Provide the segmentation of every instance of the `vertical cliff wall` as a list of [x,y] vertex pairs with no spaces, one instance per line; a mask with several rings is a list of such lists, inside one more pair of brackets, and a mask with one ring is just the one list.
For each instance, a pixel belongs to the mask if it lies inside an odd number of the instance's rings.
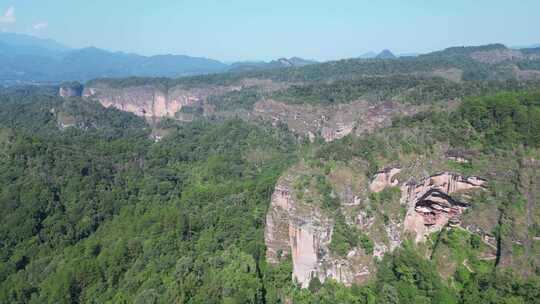
[[[482,189],[487,181],[476,177],[466,177],[455,173],[445,172],[433,175],[416,182],[410,180],[400,183],[396,177],[402,169],[389,167],[377,173],[369,182],[353,191],[349,185],[335,191],[340,198],[341,212],[356,220],[347,224],[355,226],[358,232],[366,235],[373,241],[374,247],[371,253],[359,247],[353,248],[343,256],[338,255],[330,250],[335,227],[335,219],[318,205],[312,197],[305,197],[314,191],[308,186],[299,187],[299,175],[290,172],[304,172],[308,171],[300,166],[292,168],[276,185],[266,219],[265,240],[267,247],[267,260],[274,264],[291,257],[293,266],[293,278],[304,287],[308,286],[312,278],[316,277],[322,282],[330,278],[349,285],[355,282],[362,282],[372,277],[376,268],[376,260],[381,258],[385,253],[393,250],[400,245],[405,238],[409,237],[418,242],[423,242],[429,234],[439,231],[445,226],[459,227],[461,214],[470,206],[453,195]],[[374,215],[368,206],[369,193],[381,193],[390,187],[401,189],[401,197],[393,208],[404,208],[405,213],[385,219],[381,218],[382,214],[388,214],[389,210],[382,210]]]
[[142,117],[155,118],[167,117],[174,118],[176,113],[181,110],[183,106],[194,106],[202,104],[202,101],[209,95],[202,90],[186,90],[179,88],[164,89],[149,85],[123,88],[114,88],[100,85],[85,88],[82,97],[96,99],[105,107],[113,107],[123,111],[130,112]]

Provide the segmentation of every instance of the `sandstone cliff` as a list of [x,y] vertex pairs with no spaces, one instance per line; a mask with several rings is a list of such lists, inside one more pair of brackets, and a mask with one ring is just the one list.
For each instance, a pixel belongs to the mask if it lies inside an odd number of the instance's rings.
[[413,234],[417,242],[425,241],[426,237],[433,232],[439,231],[449,223],[456,226],[460,224],[460,216],[469,205],[467,202],[462,202],[449,195],[459,192],[481,189],[485,183],[485,180],[475,177],[465,177],[455,174],[444,172],[427,178],[419,183],[409,182],[401,186],[402,196],[402,201],[407,207],[407,213],[404,222],[404,232],[408,232]]
[[378,128],[390,125],[393,118],[397,116],[409,116],[419,112],[423,107],[419,106],[409,105],[393,101],[374,103],[366,101],[357,101],[345,104],[330,106],[291,105],[274,100],[264,100],[255,104],[253,115],[272,122],[275,124],[282,123],[287,125],[291,131],[305,137],[312,139],[320,135],[327,143],[344,137],[349,134],[360,134],[370,132]]
[[349,284],[360,281],[368,274],[373,266],[366,255],[360,250],[350,252],[346,257],[339,257],[331,253],[329,247],[333,231],[334,220],[322,210],[316,207],[307,205],[294,197],[292,193],[291,176],[286,176],[279,181],[273,194],[271,205],[266,218],[265,240],[267,247],[267,260],[271,263],[275,264],[287,258],[291,258],[293,263],[293,278],[304,287],[308,286],[312,278],[316,277],[323,282],[329,278]]
[[[237,92],[245,89],[252,90],[256,90],[262,93],[268,93],[285,88],[286,84],[281,83],[266,79],[245,78],[240,80],[235,83],[227,85],[217,85],[201,84],[196,86],[179,84],[168,87],[151,83],[138,85],[111,85],[106,82],[98,81],[94,81],[84,88],[82,93],[82,97],[98,100],[104,107],[113,107],[125,111],[130,112],[142,117],[151,118],[176,118],[182,120],[180,110],[185,107],[199,108],[204,115],[211,115],[215,114],[213,105],[209,98],[220,99],[218,98],[232,92]],[[61,89],[59,93],[62,96],[67,95],[68,91]]]
[[[468,177],[449,172],[444,172],[426,177],[417,182],[411,179],[400,183],[396,177],[402,169],[389,167],[377,173],[370,181],[362,178],[346,168],[337,169],[337,173],[331,173],[332,183],[336,195],[340,198],[341,210],[347,216],[349,224],[354,226],[361,232],[369,236],[374,244],[373,252],[369,252],[359,247],[353,248],[344,256],[340,256],[330,249],[336,221],[329,212],[316,203],[317,199],[316,190],[304,182],[306,176],[315,176],[312,170],[301,164],[291,169],[277,184],[266,219],[265,240],[267,247],[267,258],[269,262],[275,264],[290,256],[293,266],[293,278],[306,288],[315,276],[322,282],[330,278],[349,285],[355,282],[362,282],[372,277],[375,272],[376,260],[399,246],[405,238],[410,238],[418,242],[425,242],[429,235],[446,227],[466,228],[461,226],[460,216],[469,207],[469,203],[463,200],[461,195],[484,189],[486,180],[476,177]],[[373,210],[371,200],[375,199],[369,193],[376,194],[386,191],[389,187],[399,189],[401,194],[394,203],[388,202],[381,206],[383,210]],[[340,185],[338,175],[345,180],[346,185]]]
[[[317,137],[322,137],[325,141],[330,142],[350,134],[360,135],[391,124],[392,118],[399,116],[409,116],[417,113],[426,107],[424,106],[405,104],[396,101],[376,102],[370,102],[363,100],[329,106],[291,105],[264,97],[275,91],[285,88],[289,85],[265,79],[243,79],[231,85],[204,85],[193,87],[178,85],[168,88],[153,84],[126,86],[116,86],[97,81],[92,83],[79,92],[67,86],[60,87],[59,95],[65,97],[78,96],[99,101],[104,107],[113,107],[152,120],[163,118],[171,118],[183,121],[190,121],[194,120],[193,108],[203,116],[224,117],[238,117],[249,120],[270,122],[275,125],[284,124],[293,132],[300,136],[313,140]],[[244,90],[257,91],[260,95],[259,99],[254,105],[252,109],[241,109],[221,111],[216,110],[216,103],[229,94],[237,92],[241,96]]]
[[104,85],[96,85],[95,86],[84,88],[83,97],[88,98],[97,99],[104,107],[113,107],[125,111],[133,113],[136,115],[149,118],[163,118],[165,117],[174,118],[176,113],[180,111],[184,106],[202,106],[204,102],[210,95],[223,93],[235,89],[234,87],[221,87],[201,88],[187,89],[180,87],[174,87],[169,89],[159,88],[152,85],[139,86],[120,88],[109,87]]

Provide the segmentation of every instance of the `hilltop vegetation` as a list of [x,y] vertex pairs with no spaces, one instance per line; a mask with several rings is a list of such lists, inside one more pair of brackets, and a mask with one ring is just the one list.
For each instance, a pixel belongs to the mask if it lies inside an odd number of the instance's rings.
[[[283,68],[255,71],[249,71],[241,73],[229,73],[195,76],[176,79],[156,79],[139,77],[124,79],[99,79],[91,83],[98,82],[107,84],[116,87],[135,86],[143,83],[150,84],[159,84],[169,87],[180,85],[225,85],[244,78],[252,78],[271,79],[276,81],[309,83],[314,82],[330,82],[338,80],[352,80],[366,76],[389,76],[403,74],[415,74],[430,73],[434,71],[455,68],[463,71],[463,80],[504,80],[516,78],[509,69],[515,61],[509,60],[503,60],[497,64],[489,64],[473,59],[470,55],[478,52],[501,51],[509,51],[504,45],[497,44],[477,47],[457,47],[414,57],[403,57],[396,60],[392,59],[347,59],[297,67]],[[537,62],[533,59],[523,58],[516,62]]]
[[[500,172],[497,166],[486,164],[485,158],[497,164],[514,164],[509,160],[518,156],[537,157],[540,144],[540,94],[510,83],[511,92],[466,99],[457,110],[424,112],[412,117],[395,120],[391,127],[362,137],[349,136],[332,143],[300,143],[282,126],[253,125],[239,120],[201,121],[183,125],[165,121],[172,134],[157,144],[148,138],[150,130],[144,121],[132,115],[78,99],[61,100],[46,90],[16,89],[0,93],[0,245],[0,302],[13,303],[278,303],[286,299],[299,303],[535,303],[539,296],[538,261],[526,255],[528,266],[470,263],[476,273],[460,267],[448,280],[440,276],[437,259],[427,259],[415,245],[409,244],[382,260],[375,280],[362,286],[347,287],[332,281],[323,283],[313,280],[308,289],[301,289],[292,282],[290,261],[275,267],[266,264],[263,234],[266,210],[276,181],[286,168],[302,157],[323,168],[334,162],[365,161],[372,172],[402,155],[427,155],[442,143],[458,148],[474,149],[478,154],[472,163],[454,167],[461,172]],[[513,245],[517,226],[525,213],[517,175],[497,179],[490,200],[482,203],[501,211],[501,221],[496,223],[502,248],[517,256],[524,250]],[[341,220],[332,247],[341,255],[356,244],[372,251],[370,240]],[[462,236],[439,235],[448,250],[464,250]],[[489,92],[493,88],[487,84],[475,86],[457,86],[460,96]],[[345,97],[363,93],[362,82],[343,82]],[[250,96],[230,95],[222,107],[250,104]],[[331,186],[323,183],[320,191],[327,194],[328,208],[335,208]],[[74,127],[60,128],[58,112],[75,121]],[[314,99],[327,94],[324,85],[320,91],[301,93]],[[537,235],[539,219],[535,218],[529,234]],[[453,84],[438,79],[434,87]],[[533,270],[525,278],[520,273],[525,268]],[[372,85],[401,85],[383,81]],[[376,199],[383,205],[387,197],[382,195]],[[477,250],[472,240],[467,252]]]

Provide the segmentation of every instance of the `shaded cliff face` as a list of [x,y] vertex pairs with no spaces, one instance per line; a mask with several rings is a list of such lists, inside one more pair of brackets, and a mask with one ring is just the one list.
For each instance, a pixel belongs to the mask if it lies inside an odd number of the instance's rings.
[[64,98],[75,97],[81,97],[83,92],[83,86],[79,83],[76,82],[74,83],[61,84],[58,90],[58,94],[59,96]]
[[[418,243],[425,242],[428,236],[446,227],[462,229],[460,217],[470,205],[461,196],[483,190],[486,180],[476,177],[468,177],[449,172],[445,172],[426,177],[416,182],[401,174],[402,168],[388,167],[380,171],[371,178],[363,178],[356,168],[338,167],[327,177],[333,189],[332,195],[340,199],[340,212],[346,216],[347,223],[369,238],[374,244],[371,252],[360,246],[352,248],[342,256],[331,250],[331,245],[335,232],[336,222],[333,211],[324,208],[316,202],[323,200],[315,189],[306,182],[306,176],[319,176],[317,171],[298,163],[277,183],[266,219],[265,240],[267,247],[267,258],[269,262],[275,264],[288,257],[292,258],[293,270],[293,278],[306,288],[315,276],[322,282],[330,278],[346,284],[361,283],[373,277],[376,270],[376,261],[385,254],[400,246],[404,239],[410,238]],[[378,195],[387,195],[398,190],[395,199],[389,198],[387,203],[376,202]],[[399,174],[401,179],[410,181],[401,182],[397,179]]]

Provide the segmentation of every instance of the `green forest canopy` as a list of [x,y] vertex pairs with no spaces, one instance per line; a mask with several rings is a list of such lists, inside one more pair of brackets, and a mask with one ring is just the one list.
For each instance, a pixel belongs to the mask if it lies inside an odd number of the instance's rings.
[[[4,100],[0,105],[0,244],[0,303],[277,303],[285,298],[293,299],[295,303],[535,303],[540,297],[540,280],[537,275],[525,281],[505,272],[455,274],[461,288],[456,288],[439,277],[432,262],[420,256],[410,244],[383,259],[375,280],[367,285],[348,288],[331,280],[323,284],[313,281],[309,289],[300,289],[292,282],[290,261],[274,268],[266,263],[263,235],[265,214],[275,182],[285,169],[299,158],[299,143],[287,130],[249,124],[240,120],[217,122],[200,121],[184,125],[175,125],[173,135],[156,144],[149,140],[145,123],[130,114],[98,107],[69,103],[44,95],[22,94],[15,103]],[[540,94],[536,92],[510,92],[484,97],[468,98],[456,112],[423,113],[396,121],[394,127],[407,128],[419,125],[432,131],[434,139],[458,146],[473,138],[488,152],[493,149],[511,150],[518,146],[540,147]],[[369,136],[355,139],[350,136],[330,144],[312,147],[320,159],[343,159],[358,157],[371,161],[386,148]],[[72,128],[60,131],[51,108],[59,108],[92,123],[88,129]],[[349,244],[367,241],[351,238],[347,227],[343,227],[344,242]],[[464,138],[465,131],[473,127],[476,136]]]

